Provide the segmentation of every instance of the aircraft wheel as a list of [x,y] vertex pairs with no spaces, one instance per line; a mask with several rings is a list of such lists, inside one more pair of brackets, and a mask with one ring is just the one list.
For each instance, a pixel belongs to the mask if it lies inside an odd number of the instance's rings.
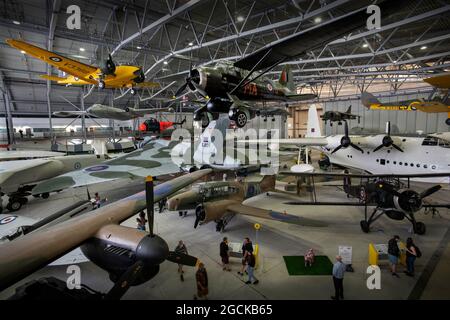
[[35,198],[39,198],[41,196],[39,194],[38,194],[31,195]]
[[235,121],[238,128],[241,128],[245,126],[247,122],[247,116],[244,112],[240,111],[238,111],[235,116]]
[[3,211],[3,208],[4,207],[0,206],[0,215]]
[[44,199],[50,198],[49,197],[49,193],[44,193],[40,195],[42,196],[41,197]]
[[416,234],[423,235],[426,233],[426,227],[424,223],[420,222],[416,222],[414,229],[414,231]]
[[182,211],[179,211],[179,216],[182,217],[183,213]]
[[10,199],[6,207],[10,212],[14,212],[20,210],[23,204],[20,198],[14,198]]
[[369,225],[367,222],[368,221],[363,220],[361,222],[360,220],[360,225],[363,232],[365,233],[369,233],[370,230]]
[[450,118],[447,118],[445,122],[449,127],[450,125]]
[[98,84],[99,89],[104,89],[105,87],[105,82],[102,80],[100,80]]

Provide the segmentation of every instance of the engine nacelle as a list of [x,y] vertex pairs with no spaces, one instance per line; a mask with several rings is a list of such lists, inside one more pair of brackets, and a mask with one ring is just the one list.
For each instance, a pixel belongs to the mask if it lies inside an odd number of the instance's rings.
[[144,269],[141,276],[134,281],[132,285],[138,285],[154,277],[159,272],[159,266],[169,254],[169,249],[167,244],[163,239],[156,235],[151,237],[145,232],[132,228],[112,224],[102,227],[93,238],[90,239],[81,246],[82,252],[95,264],[109,273],[112,281],[115,281],[134,264],[138,261],[142,261]]
[[209,203],[199,204],[196,209],[196,216],[200,223],[203,224],[221,219],[227,212],[228,207],[233,204],[237,204],[239,202],[232,200],[219,200]]

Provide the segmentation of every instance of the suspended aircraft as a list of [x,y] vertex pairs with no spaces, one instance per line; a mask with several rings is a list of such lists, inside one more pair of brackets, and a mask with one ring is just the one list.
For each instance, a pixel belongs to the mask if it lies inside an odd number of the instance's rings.
[[132,95],[136,94],[138,88],[155,87],[159,87],[159,83],[150,82],[146,82],[145,75],[141,67],[124,65],[117,66],[110,54],[103,68],[85,64],[80,62],[30,44],[21,40],[11,39],[5,41],[12,47],[47,63],[68,74],[68,77],[63,77],[44,75],[40,77],[48,80],[55,81],[59,84],[68,85],[94,85],[101,89],[108,88],[129,88]]
[[[386,134],[363,136],[355,135],[349,136],[348,123],[344,122],[344,134],[334,135],[325,137],[321,135],[320,123],[315,105],[309,108],[306,138],[284,139],[253,139],[241,141],[253,145],[258,144],[276,149],[280,145],[310,146],[319,150],[329,157],[330,162],[339,166],[361,170],[375,175],[392,174],[414,175],[421,174],[447,174],[450,170],[450,141],[446,135],[430,134],[424,137],[413,137],[391,136],[390,121],[386,125]],[[450,183],[450,176],[416,178],[426,182],[443,183]],[[310,171],[310,166],[306,169]]]
[[360,121],[361,116],[352,114],[351,112],[351,108],[352,106],[350,105],[347,110],[346,112],[332,111],[327,111],[322,115],[320,117],[325,123],[325,125],[328,120],[330,122],[330,126],[332,126],[334,122],[338,122],[338,125],[341,125],[343,120],[349,120],[358,119],[358,124]]
[[122,121],[126,121],[145,116],[145,115],[154,113],[159,112],[173,112],[173,108],[156,108],[138,109],[127,107],[124,109],[98,104],[95,104],[90,107],[84,111],[80,110],[66,111],[61,111],[53,112],[54,115],[58,116],[63,117],[86,115],[95,117],[100,118],[112,119]]
[[250,181],[246,178],[243,182],[231,181],[210,182],[200,183],[193,185],[190,190],[177,194],[168,199],[168,209],[172,211],[179,211],[180,215],[188,210],[195,209],[195,219],[194,228],[200,225],[213,221],[216,223],[216,231],[223,232],[226,226],[236,214],[246,215],[260,218],[269,219],[305,226],[320,227],[327,225],[319,221],[312,220],[285,213],[244,205],[243,201],[262,193],[277,192],[281,192],[275,189],[275,176],[266,175],[261,179]]
[[[278,65],[289,60],[305,54],[312,50],[324,47],[330,42],[366,26],[366,22],[369,16],[366,5],[364,7],[292,35],[284,39],[268,45],[244,57],[233,63],[227,62],[222,62],[213,67],[205,67],[191,68],[185,82],[175,93],[176,98],[188,88],[204,98],[203,104],[194,113],[194,121],[202,121],[203,128],[220,113],[228,113],[230,119],[235,121],[238,127],[243,127],[250,117],[249,111],[251,105],[237,103],[236,97],[243,101],[263,101],[272,100],[279,101],[300,100],[311,100],[317,96],[310,94],[306,95],[298,94],[294,84],[292,74],[288,66],[284,66],[278,82],[265,78],[259,79]],[[410,2],[406,0],[391,1],[382,0],[376,2],[384,16],[390,16]]]
[[[318,172],[314,173],[297,173],[287,172],[283,174],[312,178],[313,198],[314,201],[291,201],[284,203],[291,205],[306,205],[345,206],[357,206],[364,207],[364,219],[359,223],[363,232],[369,233],[371,224],[384,215],[394,220],[403,220],[406,218],[412,225],[414,232],[421,235],[425,234],[426,228],[425,223],[416,221],[415,214],[423,208],[450,208],[450,202],[446,203],[428,203],[425,199],[441,189],[441,185],[435,185],[419,192],[410,187],[410,180],[414,178],[424,178],[450,176],[450,173],[401,175],[397,174],[382,175],[337,173]],[[358,201],[318,201],[316,196],[321,194],[316,191],[316,186],[313,179],[319,177],[336,178],[343,178],[343,189],[349,198],[356,198]],[[360,179],[360,183],[356,185],[352,185],[352,179]],[[375,207],[370,215],[368,215],[368,207]],[[407,183],[402,182],[401,179],[406,179]],[[324,184],[322,188],[327,187]],[[335,183],[332,187],[336,187]]]
[[[130,286],[141,284],[153,278],[159,271],[159,265],[166,260],[180,264],[195,266],[198,262],[197,258],[191,256],[169,251],[166,241],[153,232],[153,211],[154,203],[176,192],[212,172],[211,168],[184,175],[160,184],[153,188],[153,180],[149,176],[146,181],[146,191],[141,192],[100,208],[96,210],[44,229],[27,234],[3,245],[0,254],[0,290],[4,290],[13,284],[50,263],[66,253],[80,246],[83,252],[92,262],[108,272],[111,280],[116,284],[102,299],[118,299],[127,291]],[[119,224],[136,214],[147,207],[149,233]]]

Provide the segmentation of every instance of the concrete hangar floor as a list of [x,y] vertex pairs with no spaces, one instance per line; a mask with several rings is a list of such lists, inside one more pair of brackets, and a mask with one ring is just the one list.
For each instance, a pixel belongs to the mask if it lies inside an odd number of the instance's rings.
[[[370,234],[362,233],[359,224],[364,211],[359,207],[292,206],[283,203],[296,198],[288,194],[263,194],[247,200],[245,204],[262,208],[275,210],[325,222],[327,227],[311,227],[292,225],[280,222],[241,216],[236,216],[227,226],[224,233],[217,233],[213,223],[193,228],[195,218],[193,212],[182,218],[175,212],[166,211],[155,216],[155,228],[173,250],[179,240],[184,240],[190,254],[198,257],[206,266],[209,278],[209,299],[329,299],[333,291],[331,276],[289,276],[283,256],[304,255],[309,248],[314,248],[317,255],[326,255],[333,261],[341,244],[353,247],[352,265],[355,271],[346,273],[344,283],[345,296],[346,300],[359,299],[450,299],[450,293],[449,272],[447,266],[450,261],[449,231],[450,217],[448,210],[440,210],[440,216],[418,214],[417,219],[427,224],[427,232],[424,236],[414,235],[415,241],[424,255],[416,261],[416,274],[414,279],[404,275],[400,266],[400,278],[391,277],[387,261],[381,261],[381,290],[370,290],[366,287],[369,243],[386,243],[392,235],[397,234],[404,240],[411,235],[410,224],[405,221],[397,222],[382,216],[374,225]],[[195,291],[195,268],[185,267],[184,283],[180,281],[176,264],[164,262],[158,275],[146,283],[130,289],[122,299],[192,299]],[[232,272],[223,271],[220,264],[219,244],[225,235],[232,242],[240,242],[247,236],[260,246],[259,261],[255,276],[261,281],[256,285],[245,285],[247,278],[236,274],[241,267],[240,258],[230,258]],[[84,188],[62,191],[46,199],[32,199],[19,214],[25,217],[39,219],[87,196]],[[82,283],[98,291],[107,292],[112,286],[107,273],[92,263],[88,261],[80,263]],[[95,190],[109,199],[108,203],[143,189],[142,182],[118,181],[106,185],[96,185]],[[16,287],[34,279],[51,276],[67,280],[67,265],[57,266],[48,266],[31,275],[0,294],[0,299],[5,299],[12,295]],[[345,194],[335,189],[318,187],[318,191],[329,200],[344,200]],[[136,221],[134,216],[123,224],[134,228]],[[443,201],[447,192],[435,194],[435,200]],[[253,226],[257,221],[262,227],[256,236]]]

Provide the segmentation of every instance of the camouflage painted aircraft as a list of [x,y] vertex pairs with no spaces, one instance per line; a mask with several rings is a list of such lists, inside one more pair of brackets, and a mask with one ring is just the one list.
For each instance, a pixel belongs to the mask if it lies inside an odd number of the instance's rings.
[[132,95],[136,94],[137,88],[154,87],[159,87],[159,83],[145,82],[145,75],[141,67],[124,65],[116,66],[110,54],[106,62],[104,68],[101,68],[85,64],[80,62],[43,49],[20,40],[8,39],[5,41],[12,47],[47,63],[70,75],[66,77],[61,77],[44,75],[40,77],[48,80],[55,81],[59,84],[68,85],[93,85],[97,86],[101,89],[108,88],[129,88]]
[[332,126],[334,122],[338,122],[338,125],[341,125],[343,120],[349,120],[358,119],[358,123],[359,123],[361,116],[352,114],[351,112],[351,108],[352,106],[350,105],[347,110],[346,112],[332,111],[327,111],[322,115],[320,117],[325,123],[325,125],[328,120],[330,122],[330,126]]
[[[297,94],[292,75],[288,67],[284,67],[278,81],[273,81],[267,78],[262,78],[266,73],[281,63],[291,60],[297,57],[305,55],[312,50],[323,48],[329,43],[367,26],[367,19],[371,16],[367,12],[367,6],[365,5],[356,10],[294,34],[282,40],[270,44],[234,62],[221,62],[213,67],[200,67],[190,70],[185,82],[175,93],[176,98],[188,88],[203,97],[205,101],[194,113],[194,121],[202,121],[203,127],[207,126],[208,122],[217,117],[217,113],[227,113],[230,119],[235,121],[238,127],[243,127],[250,118],[249,105],[237,103],[233,96],[243,101],[271,101],[308,100],[315,98],[313,94],[304,95]],[[401,0],[393,1],[381,0],[376,3],[385,17],[395,14],[400,9],[409,4],[409,0]]]
[[305,226],[320,227],[327,226],[321,222],[271,210],[263,209],[244,205],[243,201],[259,194],[271,191],[281,192],[275,189],[275,176],[267,176],[255,181],[245,180],[244,182],[228,181],[199,183],[192,186],[190,190],[175,195],[168,199],[168,208],[172,211],[179,211],[180,216],[188,210],[195,209],[195,217],[194,229],[200,224],[205,224],[212,221],[216,222],[216,231],[222,232],[226,226],[235,215],[239,214],[268,219]]
[[[371,110],[407,111],[416,111],[418,110],[422,112],[433,113],[448,113],[448,117],[446,120],[446,124],[450,126],[450,99],[449,95],[450,83],[450,74],[447,73],[442,75],[434,76],[422,80],[436,88],[427,100],[421,99],[417,99],[402,101],[391,103],[382,103],[374,96],[368,92],[362,92],[361,99],[364,106]],[[441,96],[438,95],[439,90],[443,95]]]
[[[184,265],[195,266],[198,262],[198,258],[169,251],[167,243],[159,236],[153,233],[153,214],[152,216],[153,203],[169,196],[212,172],[210,168],[181,176],[155,186],[152,193],[146,182],[146,190],[100,208],[96,210],[57,224],[53,226],[27,234],[8,243],[3,243],[0,252],[0,292],[79,246],[85,255],[94,263],[108,272],[115,285],[105,298],[120,298],[131,285],[138,285],[151,279],[158,273],[160,264],[166,260]],[[133,228],[122,226],[120,224],[147,207],[149,226],[150,233]]]
[[133,119],[157,112],[171,112],[174,110],[171,108],[158,108],[138,109],[127,107],[124,109],[98,104],[95,104],[90,107],[84,111],[79,110],[69,111],[60,111],[52,113],[57,116],[63,117],[67,117],[75,115],[78,116],[82,115],[93,116],[98,118],[115,119],[113,120],[125,121]]
[[[6,195],[10,198],[6,207],[11,212],[19,210],[27,201],[27,197],[39,182],[56,177],[64,173],[101,163],[105,159],[98,155],[72,155],[68,156],[58,156],[44,159],[19,160],[2,162],[0,166],[0,189],[1,195]],[[33,191],[33,195],[48,198],[49,192],[39,192],[37,193]],[[0,214],[3,208],[0,204]],[[61,190],[56,188],[54,191]]]

